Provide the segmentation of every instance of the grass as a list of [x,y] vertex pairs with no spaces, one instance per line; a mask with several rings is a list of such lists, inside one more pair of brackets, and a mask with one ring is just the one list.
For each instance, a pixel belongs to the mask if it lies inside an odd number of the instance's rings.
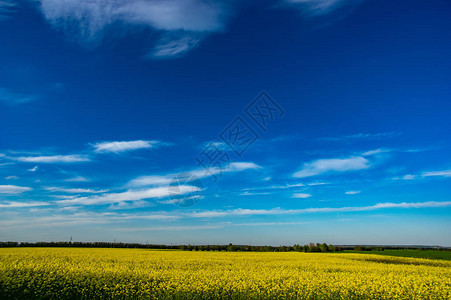
[[408,257],[417,258],[432,259],[447,260],[451,260],[451,251],[426,250],[385,250],[383,251],[346,251],[344,252],[351,253],[374,254],[388,256]]

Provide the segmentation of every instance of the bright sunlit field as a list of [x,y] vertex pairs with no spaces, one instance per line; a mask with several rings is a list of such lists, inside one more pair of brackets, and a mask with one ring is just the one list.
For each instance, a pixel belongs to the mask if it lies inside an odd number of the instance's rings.
[[326,254],[322,253],[274,252],[266,253],[244,252],[200,252],[130,249],[38,248],[0,248],[0,298],[39,298],[62,299],[72,298],[95,299],[153,298],[164,299],[292,299],[451,299],[451,261],[345,253]]

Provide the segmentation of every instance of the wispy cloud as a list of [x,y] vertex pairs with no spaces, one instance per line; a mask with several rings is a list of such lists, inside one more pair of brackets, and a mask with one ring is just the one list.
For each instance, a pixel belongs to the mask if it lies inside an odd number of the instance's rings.
[[394,180],[413,180],[418,178],[418,176],[416,175],[410,174],[406,174],[406,175],[398,177],[391,178]]
[[[96,196],[84,197],[75,197],[71,199],[63,200],[57,202],[58,204],[65,205],[94,205],[113,204],[117,203],[131,201],[129,202],[139,201],[147,199],[151,199],[169,197],[169,191],[168,187],[158,187],[154,188],[140,190],[130,190],[125,192],[117,193],[108,193]],[[202,191],[199,187],[187,185],[179,185],[176,190],[171,190],[171,197],[177,194],[182,195],[190,193]]]
[[37,171],[39,167],[37,166],[34,167],[30,169],[27,170],[30,172],[36,172]]
[[367,169],[371,167],[370,161],[363,157],[359,156],[346,158],[324,159],[320,159],[304,164],[301,170],[293,174],[293,177],[301,178],[308,177],[331,172],[343,172]]
[[414,174],[407,174],[405,175],[392,178],[394,180],[413,180],[425,178],[430,177],[443,177],[448,178],[446,177],[451,177],[451,170],[443,170],[441,171],[430,171],[424,172],[418,175]]
[[226,143],[217,141],[208,141],[203,143],[202,143],[199,148],[202,150],[207,149],[212,149],[220,151],[232,151],[232,150]]
[[288,183],[276,185],[265,186],[246,188],[242,189],[242,191],[249,191],[270,190],[281,190],[297,188],[301,187],[305,187],[323,185],[328,184],[324,182],[317,182],[303,183],[299,182],[297,183]]
[[382,149],[378,149],[367,151],[363,153],[362,152],[362,156],[370,156],[377,155],[379,154],[392,152],[393,150],[388,149],[384,149],[380,148]]
[[165,144],[158,141],[140,140],[136,140],[134,141],[115,141],[101,142],[91,145],[94,147],[94,151],[98,153],[119,153],[142,149],[148,149],[156,147],[160,145]]
[[21,162],[36,163],[68,163],[85,162],[90,161],[89,157],[82,155],[53,155],[49,156],[31,156],[13,157],[10,159],[16,160]]
[[0,21],[6,20],[16,11],[17,7],[18,4],[14,1],[8,0],[0,0]]
[[19,177],[13,175],[5,177],[6,180],[15,180],[19,178]]
[[445,170],[441,171],[436,171],[426,172],[422,173],[422,177],[436,177],[434,176],[441,177],[451,177],[451,170]]
[[309,15],[315,16],[319,16],[326,15],[340,8],[348,6],[352,6],[358,4],[363,0],[282,0],[283,4],[297,8]]
[[18,194],[32,190],[32,188],[13,185],[0,185],[0,193],[3,194]]
[[230,210],[222,210],[198,211],[188,214],[188,216],[198,218],[212,218],[216,217],[239,216],[264,215],[291,215],[313,213],[323,213],[346,212],[360,212],[394,208],[392,209],[425,208],[430,208],[451,207],[451,201],[438,202],[434,201],[430,201],[428,202],[421,202],[383,203],[368,206],[346,207],[327,207],[315,208],[293,209],[290,210],[277,208],[271,209],[242,209],[242,208]]
[[146,57],[161,58],[173,58],[181,56],[185,54],[185,53],[199,45],[204,36],[197,34],[186,34],[186,33],[181,36],[176,37],[172,34],[165,38],[160,39],[154,47],[154,50],[149,53]]
[[397,132],[383,132],[381,133],[359,133],[341,136],[331,137],[323,137],[319,138],[319,140],[330,141],[339,141],[348,142],[361,140],[365,139],[372,140],[377,140],[387,138],[393,138],[401,135],[403,133]]
[[82,176],[76,176],[74,177],[65,179],[64,181],[69,182],[88,182],[91,180],[87,178]]
[[105,193],[109,191],[107,190],[101,190],[89,189],[77,188],[73,188],[53,187],[44,187],[45,190],[53,192],[73,193],[77,194],[80,193],[80,194],[85,193],[94,194],[101,193]]
[[361,191],[346,191],[345,194],[349,195],[353,195],[361,193]]
[[262,167],[252,162],[234,162],[230,163],[223,168],[216,167],[212,167],[207,170],[203,169],[196,169],[185,172],[179,173],[174,173],[160,176],[160,175],[141,176],[132,180],[128,183],[128,186],[138,187],[141,186],[156,186],[169,185],[176,177],[185,182],[189,182],[195,180],[204,178],[224,173],[233,172],[240,172],[248,170],[255,170],[262,169]]
[[243,196],[250,196],[265,195],[272,194],[268,192],[252,192],[246,191],[241,193],[238,195]]
[[152,55],[158,57],[164,57],[177,56],[188,51],[197,45],[201,38],[200,37],[210,33],[223,30],[229,14],[229,5],[228,1],[174,0],[161,1],[157,0],[131,0],[127,1],[107,0],[40,0],[42,13],[45,17],[54,27],[64,31],[73,36],[76,32],[80,41],[91,43],[102,39],[108,27],[113,24],[122,26],[124,32],[130,33],[135,29],[145,27],[162,33],[162,37],[157,43]]
[[313,195],[306,193],[294,193],[292,196],[292,198],[299,198],[303,199],[311,197]]
[[32,207],[41,206],[45,206],[49,205],[49,203],[43,202],[13,202],[15,201],[11,202],[0,203],[0,208],[21,208]]
[[[17,105],[27,103],[35,100],[39,98],[35,95],[31,95],[15,92],[11,90],[3,88],[0,87],[0,102],[2,102],[9,105]],[[0,7],[0,17],[1,15],[1,6]],[[1,1],[0,4],[1,5]]]
[[[172,198],[178,196],[201,191],[202,189],[196,186],[185,185],[194,180],[210,176],[224,172],[239,172],[247,170],[253,170],[263,168],[252,162],[232,162],[223,169],[219,168],[213,168],[208,172],[202,169],[196,169],[189,172],[177,174],[170,174],[162,176],[145,176],[139,177],[129,182],[127,186],[133,188],[125,192],[115,193],[105,193],[101,195],[86,197],[75,197],[58,201],[59,204],[66,205],[97,205],[139,201],[147,199],[163,198],[171,196]],[[173,184],[176,177],[185,184],[177,185],[177,190],[169,190],[169,186]],[[138,189],[147,186],[153,187],[146,189]],[[60,187],[59,190],[64,191]]]

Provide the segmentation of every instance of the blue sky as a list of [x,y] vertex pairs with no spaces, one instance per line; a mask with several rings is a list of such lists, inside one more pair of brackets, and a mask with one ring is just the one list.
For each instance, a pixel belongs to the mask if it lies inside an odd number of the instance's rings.
[[451,104],[451,5],[449,1],[297,0],[246,1],[158,0],[60,0],[16,1],[2,0],[0,6],[0,240],[32,241],[49,240],[108,241],[205,244],[222,243],[279,245],[322,241],[339,244],[429,244],[451,246],[451,198],[450,118]]

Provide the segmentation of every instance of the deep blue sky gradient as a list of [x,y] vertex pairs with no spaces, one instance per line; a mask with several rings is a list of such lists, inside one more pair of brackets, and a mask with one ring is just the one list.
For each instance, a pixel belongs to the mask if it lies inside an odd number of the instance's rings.
[[[20,2],[0,23],[0,240],[64,240],[73,235],[75,240],[112,240],[163,243],[218,243],[289,244],[321,241],[343,244],[436,244],[451,246],[450,152],[451,70],[451,3],[447,1],[367,1],[339,7],[319,15],[293,5],[284,6],[272,1],[246,1],[234,4],[221,30],[205,33],[197,46],[177,56],[160,58],[152,57],[152,47],[166,31],[157,28],[117,23],[102,29],[93,40],[86,41],[76,30],[51,23],[38,3]],[[171,204],[168,197],[114,200],[114,193],[143,191],[156,185],[133,187],[129,181],[142,176],[163,176],[198,169],[195,158],[209,141],[220,141],[218,135],[264,89],[284,109],[285,115],[269,123],[267,134],[254,127],[261,137],[236,161],[247,163],[248,169],[223,173],[216,182],[207,177],[202,179],[204,197],[195,206],[184,208]],[[161,142],[152,148],[103,153],[95,152],[96,143],[137,140]],[[39,157],[57,155],[80,155],[89,162],[23,162],[20,157]],[[62,200],[112,194],[112,201],[101,204],[68,204]],[[330,168],[333,158],[345,164],[356,157],[368,161],[366,166],[352,170]],[[318,174],[302,177],[293,176],[317,162],[328,164]],[[399,207],[373,208],[380,203],[393,203]],[[68,191],[68,189],[102,190],[98,193]],[[40,203],[20,208],[17,203]],[[319,208],[311,211],[292,211],[307,208]],[[320,208],[337,208],[343,210],[325,211]],[[77,177],[83,181],[66,181]]]

